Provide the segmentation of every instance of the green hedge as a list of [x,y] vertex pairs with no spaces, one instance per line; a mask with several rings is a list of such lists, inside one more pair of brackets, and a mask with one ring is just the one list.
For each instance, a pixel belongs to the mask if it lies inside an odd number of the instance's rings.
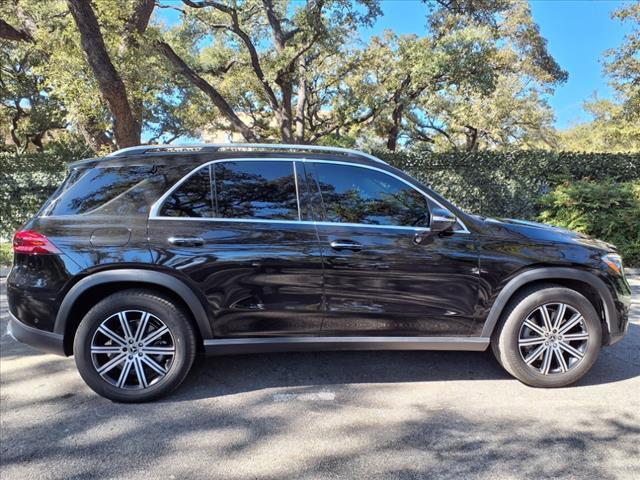
[[587,178],[595,180],[612,179],[618,181],[626,181],[640,178],[640,154],[601,154],[566,152],[527,151],[503,152],[483,151],[482,152],[406,153],[374,152],[382,159],[414,176],[432,187],[437,192],[450,199],[467,211],[492,216],[534,219],[540,211],[539,199],[562,182]]
[[598,181],[577,181],[560,185],[541,199],[541,204],[544,209],[539,216],[539,220],[587,234],[600,239],[605,239],[618,247],[627,265],[640,265],[640,181],[618,183],[612,180]]
[[10,240],[14,231],[30,218],[53,192],[65,177],[68,162],[93,156],[91,152],[81,145],[52,145],[47,152],[17,155],[14,153],[0,152],[0,239]]
[[0,267],[6,265],[10,265],[12,262],[13,254],[12,249],[12,245],[10,242],[6,242],[0,241]]

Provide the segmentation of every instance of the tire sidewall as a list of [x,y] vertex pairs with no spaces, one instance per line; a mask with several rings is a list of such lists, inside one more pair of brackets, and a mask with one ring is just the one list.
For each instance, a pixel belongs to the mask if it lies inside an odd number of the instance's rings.
[[[536,291],[522,299],[509,314],[500,333],[498,349],[500,361],[508,372],[527,385],[538,387],[562,387],[574,383],[584,376],[591,369],[597,358],[601,347],[602,337],[602,328],[600,318],[590,301],[576,291],[561,287],[552,287]],[[565,373],[560,374],[546,375],[534,372],[525,362],[520,353],[518,342],[521,326],[530,313],[540,306],[548,303],[563,303],[575,309],[583,316],[589,335],[587,349],[584,356],[577,365]]]
[[[152,400],[169,393],[181,383],[191,367],[195,354],[195,345],[194,336],[188,320],[181,311],[164,298],[141,292],[122,292],[110,296],[93,307],[84,318],[79,326],[74,339],[74,356],[79,373],[88,386],[100,395],[115,401],[126,402],[142,402]],[[169,329],[173,338],[175,349],[174,358],[168,373],[154,385],[140,390],[125,390],[112,385],[102,378],[95,369],[91,355],[91,341],[100,324],[109,317],[123,310],[141,310],[149,312],[159,318]]]

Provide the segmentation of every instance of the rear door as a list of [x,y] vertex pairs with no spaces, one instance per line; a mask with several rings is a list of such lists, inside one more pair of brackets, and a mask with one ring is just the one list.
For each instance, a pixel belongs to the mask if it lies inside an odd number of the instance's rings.
[[306,197],[300,195],[302,179],[296,173],[303,167],[292,159],[232,159],[212,162],[199,168],[160,201],[149,218],[149,238],[156,264],[181,271],[194,283],[206,298],[214,318],[213,330],[217,337],[295,336],[317,334],[320,330],[323,313],[322,294],[322,261],[315,226],[304,217]]
[[325,297],[327,312],[322,335],[401,336],[466,336],[472,327],[478,292],[478,256],[475,242],[465,230],[442,234],[432,234],[429,229],[429,213],[433,203],[425,194],[395,175],[377,168],[334,161],[316,161],[308,160],[305,164],[318,230],[319,239],[325,262]]

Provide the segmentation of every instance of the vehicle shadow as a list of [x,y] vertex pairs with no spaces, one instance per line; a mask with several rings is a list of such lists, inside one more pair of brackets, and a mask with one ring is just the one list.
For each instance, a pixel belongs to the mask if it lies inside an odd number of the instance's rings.
[[[397,351],[306,352],[242,355],[199,358],[188,378],[176,393],[170,396],[166,401],[178,401],[229,395],[268,388],[341,385],[345,384],[493,380],[515,380],[498,364],[489,349],[485,352]],[[605,384],[640,377],[640,360],[637,353],[640,348],[640,326],[632,324],[626,337],[618,345],[603,348],[599,358],[591,371],[571,388]]]
[[[484,352],[438,351],[357,351],[276,353],[198,357],[190,374],[178,390],[161,401],[171,402],[223,396],[265,389],[314,386],[319,387],[353,384],[496,380],[516,381],[498,363],[488,349]],[[631,323],[627,336],[617,345],[603,348],[595,365],[585,377],[569,388],[607,384],[640,377],[640,326]],[[60,371],[76,370],[73,359],[45,355],[30,347],[4,338],[1,353],[3,360],[21,357],[32,357],[32,363],[5,373],[1,383],[7,385],[40,375],[53,375]]]

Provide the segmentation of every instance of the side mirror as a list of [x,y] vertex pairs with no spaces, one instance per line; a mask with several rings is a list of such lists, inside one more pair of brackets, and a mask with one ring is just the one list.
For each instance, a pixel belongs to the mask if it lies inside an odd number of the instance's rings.
[[431,231],[437,233],[446,231],[453,228],[457,222],[457,218],[452,212],[447,209],[438,207],[432,209],[430,220],[430,227]]

